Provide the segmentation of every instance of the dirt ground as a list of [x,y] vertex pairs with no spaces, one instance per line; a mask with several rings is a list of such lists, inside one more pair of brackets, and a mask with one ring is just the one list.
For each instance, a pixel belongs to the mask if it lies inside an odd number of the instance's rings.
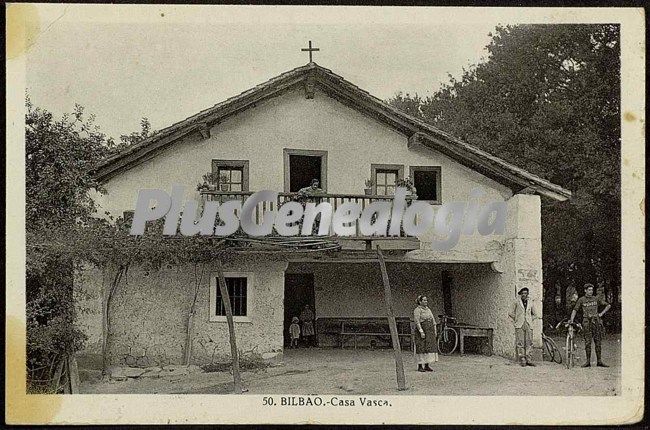
[[[546,362],[538,362],[536,367],[521,367],[512,361],[497,356],[465,355],[441,356],[440,361],[434,364],[434,372],[418,373],[412,354],[404,351],[403,356],[406,370],[407,390],[400,392],[396,389],[395,365],[392,350],[388,349],[369,350],[335,349],[289,349],[285,351],[283,364],[254,372],[242,372],[243,382],[248,394],[351,394],[458,395],[592,395],[599,396],[620,394],[620,335],[610,335],[603,342],[603,359],[611,368],[578,368],[567,369],[562,365]],[[81,393],[150,393],[229,394],[232,389],[232,376],[227,371],[186,375],[110,382],[82,383]],[[580,341],[581,354],[585,357]]]

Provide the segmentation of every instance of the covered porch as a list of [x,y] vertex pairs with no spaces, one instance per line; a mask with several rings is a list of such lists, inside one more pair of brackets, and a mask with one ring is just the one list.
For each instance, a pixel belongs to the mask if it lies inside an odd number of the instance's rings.
[[[374,348],[391,347],[382,280],[378,261],[369,256],[328,261],[306,261],[290,262],[285,272],[285,334],[292,318],[299,315],[305,304],[309,304],[316,316],[316,331],[318,346],[340,348]],[[507,336],[495,334],[510,330],[507,319],[507,308],[511,297],[508,291],[501,292],[500,274],[495,271],[489,263],[439,263],[410,261],[403,253],[394,252],[385,257],[392,295],[392,304],[402,348],[406,350],[411,349],[412,341],[411,336],[415,301],[418,295],[426,295],[429,300],[429,306],[439,323],[439,315],[453,316],[462,324],[491,329],[497,341],[504,342]],[[499,353],[504,348],[500,347],[495,349]],[[372,335],[377,332],[385,335]],[[355,331],[362,335],[356,336]]]

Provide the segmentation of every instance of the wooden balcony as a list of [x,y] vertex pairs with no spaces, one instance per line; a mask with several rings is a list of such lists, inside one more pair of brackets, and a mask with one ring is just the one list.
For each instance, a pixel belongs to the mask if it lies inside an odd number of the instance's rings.
[[[370,203],[381,201],[386,201],[391,202],[395,196],[390,195],[340,194],[324,193],[308,197],[308,201],[317,204],[325,202],[331,204],[334,213],[342,204],[351,202],[359,204],[363,211]],[[398,247],[401,249],[417,249],[419,243],[416,238],[406,236],[402,230],[399,237],[371,236],[363,236],[360,234],[358,222],[355,222],[356,234],[352,236],[347,236],[340,239],[347,240],[354,240],[381,241],[386,244],[381,246],[388,249],[396,245],[386,245],[390,241],[394,241],[397,239],[407,240],[410,244],[404,248],[403,244]],[[292,201],[298,201],[298,193],[289,193],[283,192],[278,194],[277,201],[266,201],[262,202],[256,207],[255,216],[256,223],[263,223],[263,213],[269,211],[277,211],[284,203]],[[255,192],[254,191],[242,192],[214,191],[204,190],[200,192],[203,201],[217,201],[221,203],[233,200],[239,200],[243,201]],[[365,248],[369,248],[373,245],[367,242]],[[407,206],[410,198],[407,196]],[[316,227],[318,220],[315,224]]]

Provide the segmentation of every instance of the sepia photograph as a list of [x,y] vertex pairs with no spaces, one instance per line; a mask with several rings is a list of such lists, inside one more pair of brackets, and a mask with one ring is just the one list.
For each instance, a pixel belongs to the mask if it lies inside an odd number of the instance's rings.
[[[384,7],[287,7],[255,6],[16,4],[7,5],[7,249],[19,249],[7,255],[7,391],[12,397],[5,416],[12,423],[465,423],[576,424],[633,423],[643,418],[645,177],[644,120],[644,66],[643,9],[585,9],[564,16],[561,9]],[[585,408],[561,412],[567,400]],[[465,403],[470,410],[464,416],[451,412]],[[418,418],[409,410],[429,408]]]

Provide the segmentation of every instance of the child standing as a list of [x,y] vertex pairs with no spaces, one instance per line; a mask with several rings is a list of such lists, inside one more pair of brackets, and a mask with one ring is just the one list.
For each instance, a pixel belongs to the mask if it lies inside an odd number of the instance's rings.
[[290,335],[291,341],[291,348],[295,348],[298,347],[298,340],[300,336],[300,331],[301,331],[299,323],[299,318],[297,317],[293,317],[292,319],[292,323],[289,328]]

